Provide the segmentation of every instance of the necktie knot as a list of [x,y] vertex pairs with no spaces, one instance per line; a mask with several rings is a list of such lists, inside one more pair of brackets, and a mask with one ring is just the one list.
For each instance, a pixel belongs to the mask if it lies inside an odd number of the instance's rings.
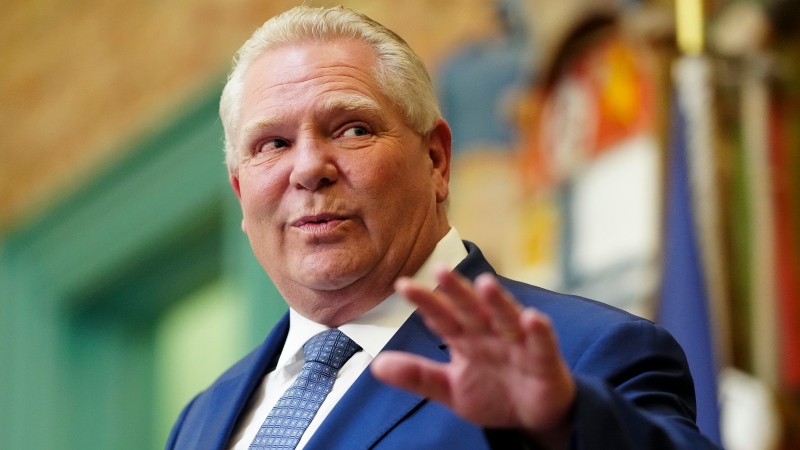
[[313,361],[330,366],[337,370],[354,354],[363,349],[338,329],[332,329],[320,333],[311,338],[303,347],[305,360],[306,363]]

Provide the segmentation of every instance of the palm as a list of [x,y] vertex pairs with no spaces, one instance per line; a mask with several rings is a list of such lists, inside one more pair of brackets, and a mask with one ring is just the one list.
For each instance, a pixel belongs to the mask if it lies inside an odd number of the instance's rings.
[[444,371],[449,388],[447,404],[458,414],[470,421],[489,427],[524,427],[547,421],[548,416],[547,405],[553,402],[543,400],[552,389],[553,380],[540,370],[547,363],[531,358],[529,350],[524,342],[512,343],[501,337],[485,337],[480,343],[470,339],[462,339],[458,342],[448,342],[451,352],[451,363],[439,367]]
[[548,318],[532,309],[523,310],[512,297],[501,289],[492,276],[481,276],[473,286],[456,274],[441,271],[437,274],[440,284],[438,290],[432,292],[406,281],[398,282],[398,290],[417,305],[427,325],[443,338],[450,351],[451,361],[445,364],[436,363],[417,356],[400,353],[381,354],[373,363],[373,373],[385,382],[419,393],[444,404],[466,419],[485,427],[521,428],[535,435],[562,426],[575,395],[574,382],[558,350],[556,339]]

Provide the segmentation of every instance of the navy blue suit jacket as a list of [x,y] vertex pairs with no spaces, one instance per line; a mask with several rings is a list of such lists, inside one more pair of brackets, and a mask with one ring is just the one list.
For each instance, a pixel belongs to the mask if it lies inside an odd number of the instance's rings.
[[[573,411],[574,425],[571,447],[578,449],[698,449],[715,448],[698,430],[694,422],[695,406],[693,382],[682,350],[667,332],[653,323],[598,302],[559,294],[501,277],[500,282],[524,305],[536,308],[550,316],[558,334],[561,351],[577,382],[577,396]],[[445,407],[421,397],[383,384],[365,370],[343,397],[307,444],[306,449],[475,449],[524,447],[518,434],[511,430],[485,430],[461,419]],[[178,418],[167,443],[167,449],[224,449],[240,414],[273,360],[280,353],[288,331],[288,314],[275,327],[262,345],[227,371],[210,387],[190,402]],[[415,312],[388,343],[386,348],[414,353],[439,361],[449,361],[448,352],[441,339],[430,331]],[[467,242],[469,254],[455,270],[472,279],[483,272],[495,272],[475,245]]]

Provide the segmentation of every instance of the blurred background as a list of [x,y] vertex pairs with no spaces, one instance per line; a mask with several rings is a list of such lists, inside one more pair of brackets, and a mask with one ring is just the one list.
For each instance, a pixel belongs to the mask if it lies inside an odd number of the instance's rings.
[[[478,242],[499,272],[531,283],[604,301],[662,323],[686,349],[698,394],[698,421],[703,431],[729,449],[800,449],[800,0],[748,1],[714,0],[426,0],[341,2],[373,17],[404,37],[428,64],[445,114],[454,131],[451,219],[464,238]],[[240,0],[84,1],[8,0],[0,3],[0,441],[5,449],[161,448],[181,407],[228,366],[261,342],[286,307],[253,256],[240,227],[241,216],[224,169],[218,100],[233,53],[265,19],[301,2]]]

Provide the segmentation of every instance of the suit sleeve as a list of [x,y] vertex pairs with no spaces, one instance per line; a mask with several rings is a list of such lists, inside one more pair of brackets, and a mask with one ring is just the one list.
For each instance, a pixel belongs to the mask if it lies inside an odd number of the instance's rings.
[[618,323],[604,331],[586,350],[572,368],[578,390],[573,411],[574,425],[570,448],[578,450],[613,449],[717,449],[716,445],[700,433],[695,423],[696,409],[693,383],[683,351],[671,335],[662,328],[643,319]]

